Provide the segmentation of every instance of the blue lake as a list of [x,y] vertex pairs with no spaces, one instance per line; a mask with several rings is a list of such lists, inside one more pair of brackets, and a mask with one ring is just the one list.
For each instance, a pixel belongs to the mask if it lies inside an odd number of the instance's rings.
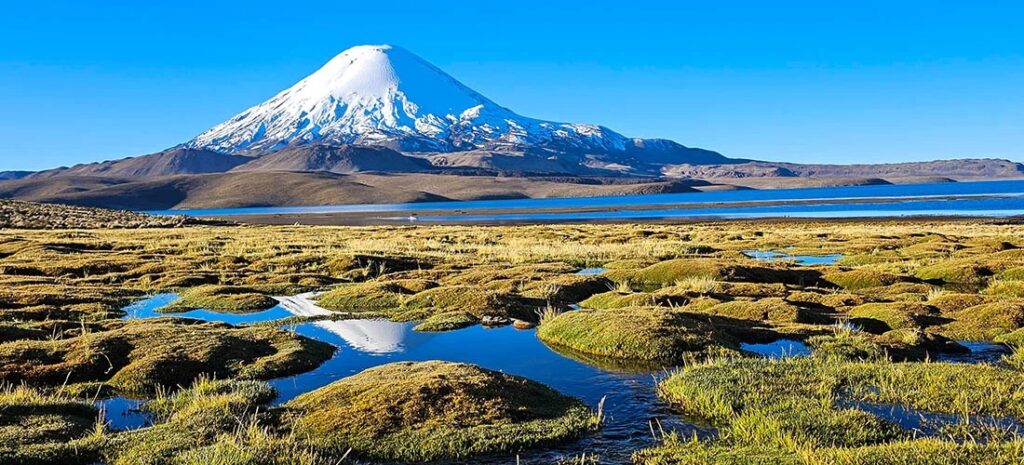
[[[795,217],[822,218],[921,216],[984,216],[999,217],[1024,215],[1024,180],[789,189],[760,190],[574,198],[525,199],[319,206],[299,207],[259,207],[226,209],[154,211],[149,213],[165,215],[216,216],[347,213],[381,213],[369,218],[385,221],[409,221],[410,215],[415,214],[417,222],[566,221],[692,218],[734,218]],[[597,211],[562,211],[576,209],[597,209]],[[750,202],[767,202],[767,205],[750,205]],[[501,210],[492,213],[485,210]]]

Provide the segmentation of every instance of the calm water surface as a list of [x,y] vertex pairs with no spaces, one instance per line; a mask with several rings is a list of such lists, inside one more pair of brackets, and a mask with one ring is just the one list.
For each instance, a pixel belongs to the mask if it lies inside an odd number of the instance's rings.
[[[675,414],[655,395],[656,381],[668,371],[619,371],[592,366],[553,351],[537,339],[534,330],[517,330],[510,326],[490,329],[480,326],[442,333],[424,333],[413,331],[414,323],[399,323],[382,320],[346,320],[301,323],[283,328],[339,348],[331,359],[310,372],[269,381],[279,394],[274,404],[279,405],[296,397],[372,367],[392,362],[439,360],[467,363],[535,380],[581,400],[595,409],[604,398],[605,424],[601,432],[560,447],[526,452],[520,456],[522,463],[550,463],[562,457],[585,453],[600,455],[603,463],[629,463],[632,451],[658,444],[651,432],[652,426],[689,437],[695,434],[701,437],[712,437],[716,431],[708,426],[694,424]],[[117,397],[98,401],[113,428],[124,430],[149,426],[152,420],[149,415],[138,411],[142,401]],[[184,317],[236,324],[275,320],[293,315],[282,305],[260,313],[237,315],[200,310],[174,315]],[[912,429],[926,430],[928,424],[948,419],[940,415],[924,415],[899,407],[857,404],[866,410]],[[799,340],[781,339],[772,343],[742,344],[741,349],[773,358],[810,355],[811,349]],[[942,360],[973,363],[998,361],[1007,349],[999,344],[966,343],[972,354],[950,355]],[[159,294],[126,307],[128,318],[148,318],[166,316],[154,310],[173,302],[176,294]],[[489,457],[465,463],[509,463],[510,457]]]
[[[656,378],[667,372],[623,372],[611,371],[585,364],[554,352],[537,339],[534,330],[517,330],[510,326],[489,329],[479,326],[442,333],[424,333],[413,331],[414,323],[397,323],[384,320],[347,320],[304,323],[283,328],[338,347],[335,356],[311,372],[269,381],[279,394],[276,405],[371,367],[393,362],[439,360],[468,363],[538,381],[568,395],[577,397],[595,410],[603,398],[606,423],[599,433],[561,447],[529,452],[520,456],[524,463],[548,463],[563,456],[586,453],[599,455],[608,463],[627,463],[632,451],[657,444],[650,431],[652,426],[684,435],[711,436],[714,432],[713,428],[694,425],[675,415],[655,394]],[[148,426],[152,420],[148,415],[137,411],[140,401],[118,397],[100,401],[113,428],[125,430]],[[225,314],[201,310],[172,315],[234,324],[271,320],[292,315],[282,305],[267,311],[246,315]],[[128,318],[146,318],[168,316],[154,311],[176,299],[175,294],[159,294],[127,307]],[[491,459],[475,459],[471,463],[508,463],[509,457],[495,457]]]
[[[293,207],[258,207],[227,209],[154,211],[149,213],[165,215],[219,216],[290,214],[361,213],[382,213],[377,219],[387,221],[408,221],[409,215],[396,215],[392,213],[432,212],[415,218],[419,222],[569,221],[692,218],[714,217],[719,218],[808,217],[816,218],[879,217],[918,215],[1024,216],[1024,180],[1003,181],[759,190],[573,198],[495,200]],[[497,214],[473,214],[484,210],[502,210]],[[602,211],[538,211],[552,210],[597,209]],[[751,202],[766,202],[774,205],[744,205]]]
[[798,265],[806,266],[815,265],[829,265],[834,264],[843,257],[843,254],[811,255],[793,255],[782,252],[772,251],[749,250],[742,253],[747,256],[760,261],[769,262],[789,262]]

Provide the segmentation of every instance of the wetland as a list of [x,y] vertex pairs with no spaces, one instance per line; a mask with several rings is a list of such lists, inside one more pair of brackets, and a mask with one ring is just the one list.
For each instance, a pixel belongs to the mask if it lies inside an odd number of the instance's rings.
[[878,221],[764,220],[647,224],[356,227],[193,225],[139,229],[0,230],[0,463],[165,464],[507,463],[763,464],[1016,464],[1024,460],[1020,421],[1024,414],[1024,359],[1015,348],[1024,345],[1024,235],[1013,221],[910,219]]

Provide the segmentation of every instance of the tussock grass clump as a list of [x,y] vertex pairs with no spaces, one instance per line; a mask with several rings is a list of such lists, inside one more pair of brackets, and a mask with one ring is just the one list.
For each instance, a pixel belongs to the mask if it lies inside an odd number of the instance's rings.
[[373,281],[361,283],[340,285],[321,295],[317,299],[318,304],[324,308],[337,311],[386,310],[391,310],[401,307],[409,293],[401,284],[384,281]]
[[534,320],[536,316],[524,307],[518,295],[511,293],[499,291],[487,291],[471,286],[442,286],[421,292],[409,297],[405,304],[406,309],[414,311],[427,311],[428,315],[453,311],[465,311],[478,318],[486,316],[515,317],[528,320]]
[[928,325],[932,321],[929,317],[936,315],[937,311],[932,307],[923,304],[910,302],[889,302],[885,303],[869,303],[852,308],[848,313],[851,323],[864,327],[866,331],[882,333],[894,329],[916,328]]
[[525,297],[538,299],[546,302],[559,304],[576,303],[602,292],[606,291],[612,282],[605,277],[590,275],[583,276],[577,275],[561,275],[531,282],[523,287],[521,294]]
[[[112,465],[192,464],[199,457],[209,457],[226,451],[209,449],[228,446],[224,442],[234,435],[240,426],[250,426],[261,420],[258,411],[267,406],[276,394],[266,383],[217,380],[207,377],[199,377],[191,387],[170,395],[162,394],[152,401],[145,404],[145,409],[152,411],[158,420],[154,427],[119,434],[110,440],[111,446],[105,450],[106,461]],[[273,464],[272,457],[260,457],[256,461],[226,462],[239,463]],[[240,454],[220,455],[225,458],[237,458],[246,456],[244,448]]]
[[333,276],[355,280],[364,280],[394,272],[429,268],[433,267],[429,261],[410,257],[379,254],[365,254],[357,253],[333,257],[327,261],[327,269]]
[[856,306],[865,303],[865,297],[858,294],[833,292],[831,293],[824,293],[820,291],[794,291],[789,293],[785,296],[786,300],[794,303],[806,305],[827,307],[837,309]]
[[[641,284],[646,289],[654,289],[673,285],[678,281],[684,281],[692,279],[704,279],[717,280],[723,277],[723,267],[714,261],[706,259],[676,259],[660,262],[637,271],[631,281]],[[611,279],[615,279],[609,274],[605,274]]]
[[1004,442],[988,443],[976,440],[958,441],[940,438],[923,438],[897,441],[889,443],[853,448],[832,448],[822,449],[806,454],[806,463],[814,465],[976,465],[1014,465],[1024,462],[1024,440],[1016,439]]
[[895,275],[880,272],[868,269],[855,269],[846,271],[836,271],[828,272],[823,275],[823,279],[840,287],[849,290],[857,290],[869,288],[887,286],[898,282],[900,278]]
[[994,297],[975,294],[959,293],[943,292],[934,297],[927,299],[928,304],[937,308],[945,315],[951,315],[971,307],[992,302]]
[[943,326],[942,333],[955,339],[972,340],[990,340],[1003,334],[1013,332],[1024,327],[1024,301],[1007,299],[991,303],[973,306],[956,312],[951,315],[955,320]]
[[1019,267],[1010,268],[1005,270],[998,275],[998,279],[1006,281],[1024,281],[1024,266],[1017,266]]
[[1020,298],[1024,298],[1024,281],[1020,280],[1007,280],[1000,279],[996,280],[993,280],[984,291],[985,294],[1003,297]]
[[189,384],[201,375],[255,379],[267,379],[305,371],[317,366],[333,354],[333,346],[273,328],[259,327],[237,328],[222,324],[200,323],[191,320],[157,319],[127,321],[101,332],[83,334],[74,338],[51,341],[20,341],[0,344],[0,379],[42,385],[57,386],[67,383],[105,382],[109,387],[127,393],[151,394],[160,388],[171,388]]
[[38,464],[53,463],[86,464],[95,462],[99,457],[97,448],[100,444],[96,439],[98,416],[98,410],[90,404],[59,394],[47,394],[23,385],[15,386],[5,384],[0,387],[0,463],[21,464]]
[[415,331],[428,332],[438,332],[455,330],[464,328],[478,324],[480,320],[468,312],[456,311],[432,315],[414,328]]
[[806,317],[800,308],[780,298],[766,298],[752,301],[733,301],[721,303],[702,310],[701,312],[724,317],[747,320],[782,322],[797,322],[804,321]]
[[689,297],[668,295],[659,292],[649,293],[642,292],[634,293],[625,293],[617,291],[611,291],[594,295],[578,303],[582,308],[593,309],[605,309],[650,306],[665,306],[669,307],[686,305],[689,301]]
[[267,310],[277,305],[277,301],[263,293],[247,287],[231,286],[210,285],[198,287],[182,292],[179,299],[171,304],[158,310],[164,313],[176,313],[199,309],[204,309],[217,312],[232,313],[252,313]]
[[605,310],[582,310],[563,313],[539,326],[537,335],[546,344],[584,354],[615,359],[670,365],[681,363],[688,357],[695,357],[724,352],[736,353],[734,340],[694,316],[665,309],[642,307]]
[[885,354],[884,348],[866,333],[845,329],[837,329],[834,334],[814,336],[807,339],[807,344],[814,349],[814,356],[829,358],[836,358],[842,360],[875,360],[883,358]]
[[1018,329],[1012,332],[1001,334],[993,338],[993,342],[1004,344],[1013,347],[1024,347],[1024,329]]
[[977,283],[982,281],[992,274],[991,270],[977,264],[960,260],[940,262],[918,268],[915,272],[915,276],[920,279],[927,281],[943,282],[948,283]]
[[556,442],[577,437],[597,428],[600,421],[593,412],[578,401],[532,381],[464,364],[434,361],[418,363],[395,363],[372,368],[297,398],[285,405],[297,433],[318,449],[342,453],[350,448],[359,456],[374,459],[418,462],[462,458],[488,453],[516,451],[523,447]]
[[1018,393],[1024,374],[991,366],[925,363],[849,362],[834,358],[770,360],[762,359],[723,360],[684,368],[659,384],[659,393],[683,412],[720,424],[720,438],[708,442],[686,441],[670,436],[662,446],[635,454],[638,464],[696,463],[717,464],[751,463],[848,464],[1017,463],[1024,457],[1021,440],[1011,435],[989,442],[930,439],[912,439],[912,434],[854,407],[847,407],[847,400],[902,405],[916,410],[971,416],[983,415],[1020,417],[1024,412],[1024,401]]

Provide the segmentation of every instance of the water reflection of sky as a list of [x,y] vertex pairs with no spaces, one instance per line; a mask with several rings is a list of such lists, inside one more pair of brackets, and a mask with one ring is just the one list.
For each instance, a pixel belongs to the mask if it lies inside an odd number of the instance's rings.
[[[714,428],[692,424],[674,413],[656,396],[656,377],[668,372],[620,372],[593,366],[557,353],[540,342],[533,330],[518,330],[509,326],[490,329],[480,326],[442,333],[424,333],[413,331],[414,323],[401,323],[382,320],[310,321],[283,328],[335,346],[339,349],[332,358],[311,372],[269,381],[279,394],[274,404],[282,404],[298,396],[372,367],[392,362],[442,360],[472,364],[538,381],[566,394],[579,398],[594,409],[604,399],[605,424],[601,432],[569,444],[520,454],[525,463],[549,463],[563,456],[585,453],[599,455],[603,463],[629,463],[632,451],[657,444],[650,432],[652,424],[688,437],[694,434],[706,437],[714,434]],[[199,310],[182,314],[186,317],[233,323],[249,323],[286,317],[297,311],[317,313],[319,308],[302,296],[282,300],[285,304],[257,314],[235,315]],[[147,426],[151,420],[149,415],[137,411],[140,401],[117,397],[97,402],[105,410],[107,419],[115,429],[131,429]],[[801,341],[781,339],[772,343],[740,345],[743,350],[773,358],[810,355],[811,349]],[[153,311],[177,298],[174,294],[160,294],[126,307],[130,318],[146,318],[163,315]],[[1006,351],[1005,347],[993,344],[968,344],[973,354],[963,354],[945,361],[979,362],[992,360]],[[922,427],[909,419],[909,413],[887,407],[864,404],[866,410],[884,417],[898,417],[910,428]],[[476,458],[471,463],[507,463],[508,457]]]
[[[604,370],[561,355],[551,350],[537,339],[533,330],[517,330],[510,326],[491,329],[479,326],[444,333],[426,333],[413,331],[414,323],[399,323],[383,320],[344,320],[340,321],[319,321],[287,326],[283,329],[338,346],[335,356],[313,371],[269,382],[280,393],[274,404],[281,404],[295,397],[372,367],[392,362],[442,360],[472,364],[538,381],[566,394],[579,398],[594,409],[605,397],[604,410],[607,422],[601,432],[560,448],[549,448],[521,455],[523,459],[547,463],[561,456],[584,453],[601,455],[605,463],[628,463],[631,451],[656,444],[650,433],[652,421],[668,431],[677,431],[685,436],[713,434],[713,429],[689,424],[674,414],[655,395],[655,372],[623,373]],[[132,429],[148,425],[151,417],[137,411],[140,401],[117,397],[100,401],[106,412],[106,417],[115,429]],[[228,323],[268,321],[292,314],[282,305],[265,312],[246,315],[232,315],[200,310],[174,315]],[[172,302],[177,297],[173,294],[161,294],[146,299],[126,308],[129,318],[145,318],[165,316],[153,310]],[[490,463],[505,463],[508,458],[496,458]],[[477,459],[471,463],[488,463],[488,459]]]
[[827,265],[834,264],[844,255],[840,254],[812,255],[791,255],[783,252],[773,251],[748,250],[743,252],[746,256],[754,259],[767,262],[791,262],[800,265],[808,266],[813,265]]

